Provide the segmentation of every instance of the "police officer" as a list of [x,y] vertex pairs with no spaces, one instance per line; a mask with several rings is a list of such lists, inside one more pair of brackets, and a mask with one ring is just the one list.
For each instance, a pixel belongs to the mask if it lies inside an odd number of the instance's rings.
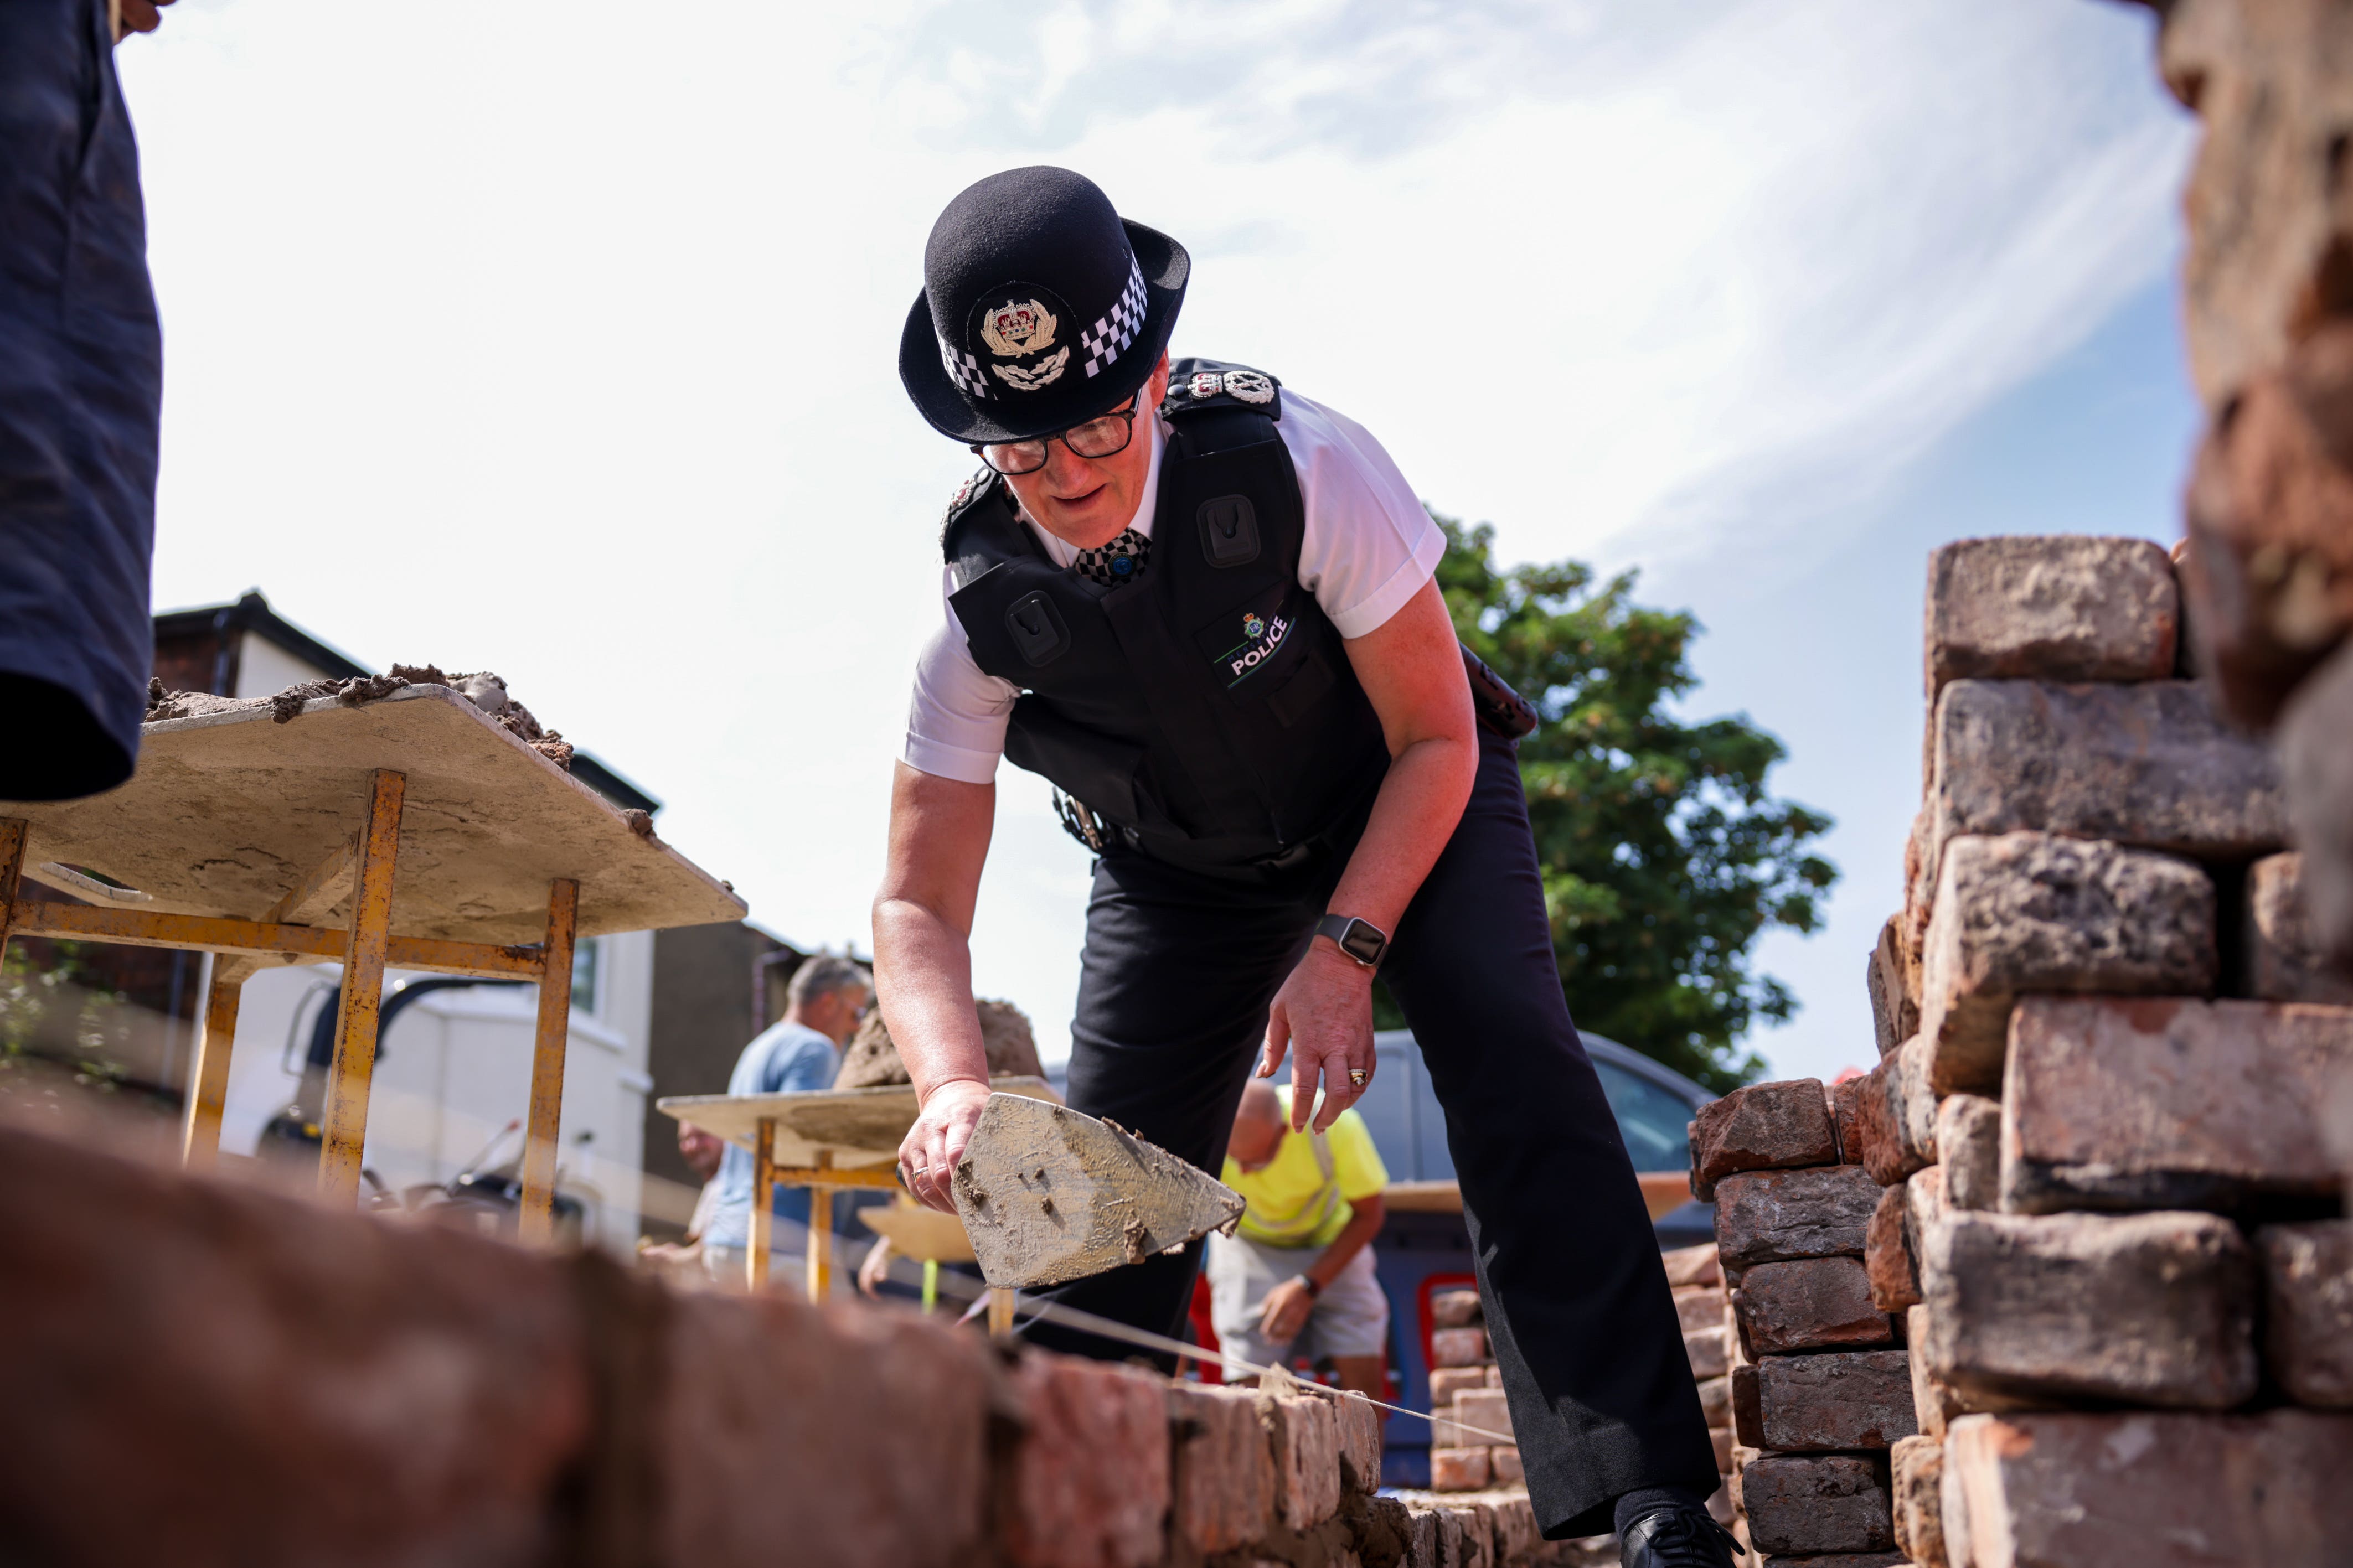
[[[1323,1130],[1363,1092],[1374,1069],[1370,987],[1377,971],[1413,1025],[1447,1119],[1488,1324],[1540,1524],[1550,1540],[1619,1530],[1627,1564],[1729,1565],[1730,1540],[1704,1513],[1716,1467],[1656,1244],[1614,1120],[1565,1008],[1509,726],[1484,725],[1434,572],[1445,542],[1391,460],[1363,428],[1257,369],[1166,356],[1191,263],[1174,238],[1120,217],[1099,187],[1071,171],[1036,166],[992,175],[959,194],[934,224],[899,354],[902,381],[925,421],[982,458],[946,516],[944,617],[920,658],[874,922],[878,996],[923,1103],[900,1159],[916,1196],[948,1209],[948,1179],[990,1091],[969,978],[968,934],[991,832],[998,756],[1050,779],[1067,825],[1096,852],[1068,1079],[1070,1100],[1215,1173],[1248,1075],[1293,1059],[1293,1126]],[[1166,1335],[1179,1330],[1198,1268],[1198,1247],[1061,1287],[1060,1301]],[[1131,1347],[1039,1324],[1037,1342],[1118,1359]]]

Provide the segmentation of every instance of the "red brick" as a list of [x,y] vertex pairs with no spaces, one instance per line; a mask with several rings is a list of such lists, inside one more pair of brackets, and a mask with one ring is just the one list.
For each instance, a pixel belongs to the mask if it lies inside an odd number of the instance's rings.
[[1483,1448],[1435,1448],[1430,1451],[1431,1489],[1441,1491],[1474,1490],[1488,1485],[1492,1475],[1492,1462],[1489,1449]]
[[2000,1106],[1997,1101],[1976,1094],[1953,1094],[1937,1106],[1936,1142],[1944,1176],[1944,1198],[1954,1209],[1989,1210],[2000,1207]]
[[1443,1447],[1488,1447],[1498,1441],[1497,1433],[1507,1437],[1514,1434],[1506,1396],[1500,1389],[1482,1389],[1460,1394],[1447,1414],[1454,1425],[1443,1422],[1433,1425],[1433,1441]]
[[2265,1358],[2274,1377],[2295,1403],[2310,1406],[2353,1408],[2353,1221],[2337,1220],[2271,1226],[2258,1232],[2256,1241],[2263,1269],[2265,1301]]
[[1715,1247],[1712,1242],[1662,1252],[1662,1259],[1671,1287],[1680,1288],[1687,1286],[1721,1287],[1723,1276]]
[[2280,1409],[2255,1416],[2141,1412],[1964,1416],[1955,1423],[1947,1445],[1944,1525],[1952,1562],[1989,1568],[2064,1563],[2069,1568],[2207,1568],[2215,1563],[2313,1564],[2343,1561],[2353,1526],[2353,1416]]
[[1907,1219],[1907,1186],[1896,1185],[1883,1190],[1869,1224],[1864,1261],[1872,1301],[1880,1310],[1893,1312],[1905,1310],[1920,1301],[1917,1265]]
[[[1005,1552],[1018,1568],[1144,1568],[1163,1559],[1171,1496],[1171,1446],[1164,1381],[1133,1369],[1041,1352],[1023,1356],[1008,1380],[1024,1426],[1000,1499],[998,1520]],[[1329,1453],[1330,1421],[1326,1412],[1325,1465],[1334,1494],[1337,1489],[1336,1458]],[[814,1465],[808,1484],[815,1489],[831,1483],[831,1467]],[[911,1499],[907,1517],[915,1525],[924,1520],[921,1505]],[[797,1542],[805,1537],[783,1531],[771,1540]],[[925,1477],[911,1468],[908,1479],[919,1487]]]
[[1997,1394],[2068,1395],[2173,1407],[2223,1409],[2242,1403],[2255,1392],[2254,1267],[2249,1247],[2233,1226],[2214,1215],[2176,1213],[2113,1216],[2080,1214],[2036,1217],[1965,1212],[1950,1214],[1924,1239],[1921,1275],[1931,1330],[1921,1352],[1936,1376],[1958,1388]]
[[1271,1448],[1258,1415],[1252,1390],[1180,1383],[1170,1386],[1167,1395],[1174,1459],[1171,1522],[1176,1536],[1204,1554],[1243,1546],[1265,1535],[1274,1515],[1276,1486]]
[[1884,1448],[1915,1431],[1907,1354],[1902,1350],[1767,1356],[1757,1363],[1757,1416],[1760,1447],[1788,1452]]
[[1501,1566],[1524,1562],[1541,1542],[1532,1504],[1526,1497],[1501,1496],[1482,1500],[1482,1506],[1490,1510],[1490,1523],[1496,1563]]
[[1359,1394],[1343,1393],[1332,1401],[1344,1490],[1365,1494],[1377,1490],[1380,1485],[1384,1443],[1384,1415],[1368,1399]]
[[2336,1195],[2342,1179],[2329,1151],[2321,1116],[2333,1075],[2353,1059],[2353,1008],[2232,1001],[2036,997],[2021,1004],[2014,1020],[2002,1132],[2002,1206],[2011,1212],[2042,1213],[2068,1208],[2231,1208],[2257,1196],[2327,1197]]
[[1433,1365],[1442,1368],[1477,1365],[1486,1359],[1486,1341],[1482,1328],[1435,1329],[1430,1339]]
[[1756,1558],[1757,1568],[1908,1568],[1900,1552],[1882,1552],[1812,1554],[1802,1556],[1773,1555]]
[[[2263,742],[2233,730],[2216,715],[2207,694],[2194,680],[2158,680],[2122,686],[1974,679],[1948,684],[1935,708],[1935,777],[1929,806],[1934,815],[1925,860],[1933,872],[1955,837],[2033,830],[2225,860],[2249,858],[2284,847],[2288,827],[2278,765]],[[1923,1030],[1932,1007],[1924,994]]]
[[1342,1495],[1337,1426],[1329,1401],[1318,1395],[1260,1392],[1257,1402],[1261,1420],[1271,1443],[1276,1472],[1278,1517],[1290,1530],[1306,1530],[1336,1513]]
[[[2288,780],[2291,807],[2305,859],[2299,890],[2309,940],[2316,950],[2331,955],[2340,974],[2353,974],[2353,640],[2348,640],[2300,687],[2282,716],[2276,742]],[[2353,600],[2353,573],[2338,577],[2348,600]]]
[[1686,1287],[1675,1289],[1673,1297],[1682,1331],[1687,1332],[1721,1326],[1725,1295],[1721,1288]]
[[1710,1436],[1719,1474],[1731,1474],[1733,1468],[1734,1434],[1728,1426],[1710,1426]]
[[[1867,982],[1877,1053],[1883,1058],[1918,1031],[1917,965],[1911,961],[1905,938],[1905,917],[1899,913],[1885,921],[1867,966]],[[1842,1142],[1848,1163],[1854,1163],[1853,1144]],[[1847,1124],[1840,1122],[1842,1140]]]
[[1732,1298],[1747,1350],[1754,1355],[1826,1348],[1852,1348],[1891,1342],[1894,1331],[1885,1313],[1874,1307],[1872,1285],[1862,1262],[1849,1257],[1759,1264],[1748,1269]]
[[1492,1389],[1498,1389],[1503,1386],[1500,1367],[1491,1362],[1482,1369],[1483,1375],[1483,1386]]
[[1487,1386],[1487,1370],[1482,1366],[1433,1368],[1429,1375],[1430,1395],[1433,1407],[1448,1405],[1461,1392]]
[[1915,1132],[1924,1113],[1932,1119],[1934,1099],[1927,1088],[1928,1042],[1916,1036],[1885,1058],[1860,1081],[1856,1118],[1861,1156],[1856,1162],[1877,1185],[1894,1185],[1930,1163],[1931,1153]]
[[1863,1135],[1862,1126],[1862,1107],[1868,1074],[1862,1074],[1834,1085],[1830,1089],[1832,1117],[1838,1138],[1841,1162],[1849,1164],[1862,1164],[1862,1159]]
[[2180,623],[2179,602],[2171,563],[2164,548],[2143,539],[2066,534],[2005,536],[1957,541],[1930,553],[1926,622],[1926,688],[1930,700],[1955,679],[2030,679],[2063,681],[2134,681],[2164,679],[2174,669]]
[[1452,1329],[1479,1325],[1484,1321],[1480,1295],[1474,1289],[1434,1292],[1430,1298],[1432,1325],[1438,1329]]
[[1694,1194],[1704,1201],[1712,1199],[1716,1181],[1740,1171],[1804,1167],[1838,1162],[1837,1142],[1822,1085],[1815,1079],[1753,1085],[1736,1089],[1700,1108],[1692,1125]]
[[1894,1542],[1897,1550],[1920,1568],[1947,1568],[1941,1518],[1943,1444],[1937,1437],[1916,1436],[1898,1440],[1890,1452]]
[[1725,1178],[1718,1185],[1715,1223],[1719,1248],[1725,1262],[1745,1265],[1801,1258],[1863,1254],[1868,1221],[1878,1197],[1878,1184],[1860,1167],[1841,1165],[1799,1171],[1746,1173]]
[[549,1562],[565,1549],[558,1494],[588,1458],[593,1406],[588,1329],[565,1264],[471,1235],[389,1224],[235,1186],[165,1174],[57,1139],[0,1127],[0,1246],[6,1258],[0,1309],[0,1444],[10,1458],[0,1488],[0,1553],[26,1563],[293,1563],[317,1560],[324,1542],[354,1564]]
[[2246,996],[2271,1001],[2353,1005],[2353,977],[2329,964],[2308,919],[2303,890],[2304,855],[2291,851],[2258,860],[2248,870],[2242,949],[2243,968],[2239,991]]
[[1894,1546],[1889,1491],[1879,1464],[1872,1458],[1850,1455],[1811,1457],[1767,1455],[1747,1465],[1741,1473],[1743,1505],[1747,1517],[1752,1545],[1759,1552],[1783,1553],[1883,1551]]
[[1716,1325],[1705,1330],[1684,1333],[1683,1340],[1688,1362],[1695,1378],[1707,1378],[1724,1375],[1730,1366],[1726,1331],[1720,1320]]
[[1525,1484],[1525,1475],[1520,1451],[1516,1446],[1497,1446],[1490,1448],[1492,1482],[1498,1486]]
[[[1725,1381],[1728,1386],[1725,1405],[1736,1442],[1740,1447],[1755,1449],[1764,1447],[1758,1369],[1753,1362],[1736,1366]],[[1712,1425],[1721,1424],[1718,1416],[1712,1411],[1708,1417]]]

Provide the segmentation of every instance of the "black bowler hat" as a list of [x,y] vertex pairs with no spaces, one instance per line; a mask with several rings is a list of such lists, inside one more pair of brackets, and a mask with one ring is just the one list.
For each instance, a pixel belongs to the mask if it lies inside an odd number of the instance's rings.
[[1189,255],[1173,237],[1120,217],[1100,187],[1081,174],[1050,165],[1008,170],[970,185],[945,207],[926,242],[923,292],[915,300],[903,331],[899,362],[902,384],[923,416],[940,433],[965,442],[1007,442],[1050,434],[1105,413],[1138,391],[1166,344],[1189,277]]

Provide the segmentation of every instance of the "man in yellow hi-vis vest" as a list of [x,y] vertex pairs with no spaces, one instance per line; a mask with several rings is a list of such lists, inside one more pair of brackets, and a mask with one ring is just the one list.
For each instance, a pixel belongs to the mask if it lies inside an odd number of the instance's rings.
[[1376,1278],[1372,1238],[1381,1227],[1388,1174],[1363,1120],[1353,1109],[1342,1112],[1326,1132],[1292,1131],[1291,1090],[1252,1079],[1238,1111],[1221,1178],[1249,1203],[1233,1237],[1210,1236],[1207,1261],[1215,1330],[1226,1352],[1260,1364],[1303,1356],[1312,1363],[1328,1356],[1343,1387],[1382,1398],[1388,1305]]

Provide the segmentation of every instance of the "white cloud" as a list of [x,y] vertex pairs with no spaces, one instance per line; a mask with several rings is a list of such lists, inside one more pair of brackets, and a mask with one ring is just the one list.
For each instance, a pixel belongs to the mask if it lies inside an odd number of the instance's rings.
[[[2044,3],[1479,5],[1351,4],[902,5],[697,12],[586,2],[562,13],[430,0],[396,7],[187,0],[122,57],[142,137],[169,360],[158,603],[199,603],[260,584],[284,612],[364,658],[501,668],[536,711],[671,802],[663,829],[797,941],[864,943],[909,658],[936,608],[934,521],[968,459],[920,426],[895,384],[894,349],[933,215],[969,180],[1019,161],[1060,161],[1095,174],[1128,212],[1187,241],[1198,265],[1177,347],[1261,363],[1363,420],[1439,507],[1496,521],[1506,555],[1638,559],[1773,542],[1778,500],[1868,494],[1947,428],[2063,352],[2161,264],[2188,132],[2149,85],[2144,21],[2121,8]],[[1043,787],[1009,772],[976,954],[981,988],[1021,1001],[1058,1045],[1075,979],[1085,860],[1045,819]]]

